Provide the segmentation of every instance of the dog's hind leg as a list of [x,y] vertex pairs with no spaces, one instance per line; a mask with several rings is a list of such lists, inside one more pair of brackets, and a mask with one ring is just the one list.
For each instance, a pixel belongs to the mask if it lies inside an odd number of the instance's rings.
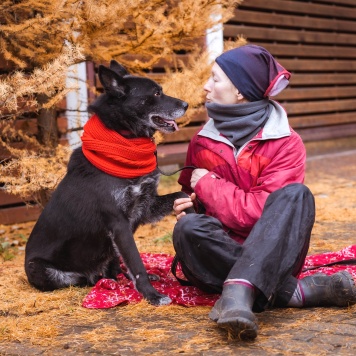
[[38,289],[42,291],[52,291],[56,289],[63,288],[70,286],[86,286],[90,284],[85,276],[81,274],[76,272],[60,271],[50,264],[42,259],[37,258],[29,261],[26,261],[25,268],[29,283]]
[[125,278],[129,278],[129,277],[126,272],[124,272],[120,266],[120,257],[118,256],[114,256],[107,266],[105,274],[104,273],[103,278],[107,278],[116,280],[118,275],[121,273],[122,273],[127,277]]
[[149,277],[141,259],[128,222],[124,225],[122,219],[119,224],[116,220],[113,227],[112,225],[112,230],[115,242],[120,252],[123,261],[128,271],[128,273],[136,288],[148,302],[154,305],[165,305],[171,303],[171,299],[167,296],[159,293],[151,284],[149,280]]

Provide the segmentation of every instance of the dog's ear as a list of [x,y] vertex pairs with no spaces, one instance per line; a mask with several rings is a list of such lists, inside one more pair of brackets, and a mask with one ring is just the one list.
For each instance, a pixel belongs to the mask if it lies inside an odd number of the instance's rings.
[[123,77],[117,74],[117,73],[110,69],[102,65],[100,65],[98,69],[98,71],[99,79],[104,88],[106,93],[111,93],[117,96],[121,96],[125,94],[125,87],[126,87],[124,83]]
[[111,60],[110,63],[110,69],[114,71],[116,73],[121,76],[129,75],[129,72],[120,64],[115,60]]

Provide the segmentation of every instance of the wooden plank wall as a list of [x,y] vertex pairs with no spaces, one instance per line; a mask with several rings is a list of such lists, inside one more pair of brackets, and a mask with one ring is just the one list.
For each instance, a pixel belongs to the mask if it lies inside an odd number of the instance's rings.
[[[290,86],[275,98],[284,106],[288,113],[291,125],[302,137],[305,142],[348,137],[356,137],[356,0],[314,0],[309,1],[299,0],[246,0],[236,9],[235,16],[224,27],[224,39],[234,39],[239,35],[243,35],[249,43],[260,45],[268,49],[292,74]],[[195,123],[175,134],[166,137],[167,144],[159,146],[159,157],[161,164],[170,164],[177,160],[182,163],[187,144],[182,139],[191,135],[201,123],[201,118],[197,118]]]
[[24,199],[24,200],[17,196],[8,194],[0,190],[0,225],[2,224],[6,225],[23,222],[32,221],[37,219],[39,215],[41,210],[40,206],[30,199]]
[[224,35],[227,39],[242,33],[249,42],[263,46],[269,50],[288,70],[292,72],[292,77],[289,88],[276,97],[287,110],[292,127],[297,130],[305,141],[311,141],[350,136],[356,136],[356,0],[342,0],[338,1],[324,0],[305,1],[301,0],[245,0],[240,7],[236,10],[234,18],[225,26]]

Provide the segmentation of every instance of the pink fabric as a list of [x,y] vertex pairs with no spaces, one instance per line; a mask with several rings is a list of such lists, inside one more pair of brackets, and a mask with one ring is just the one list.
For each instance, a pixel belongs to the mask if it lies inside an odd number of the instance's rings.
[[[335,252],[329,252],[317,255],[312,255],[307,257],[304,264],[302,273],[300,274],[299,279],[313,274],[318,272],[320,273],[324,273],[328,275],[344,270],[348,271],[352,275],[355,280],[356,278],[356,264],[352,265],[343,264],[326,267],[318,267],[323,265],[332,263],[356,259],[356,245],[351,245],[339,251]],[[311,268],[317,268],[308,270],[307,269]]]
[[[152,284],[159,292],[167,295],[172,299],[172,303],[189,307],[194,306],[213,306],[219,296],[218,294],[207,294],[192,286],[181,286],[171,273],[170,268],[173,257],[166,254],[156,254],[142,253],[141,257],[148,272],[159,276],[161,280],[152,282]],[[135,289],[132,282],[127,280],[122,273],[116,281],[108,279],[101,279],[92,289],[83,301],[82,306],[86,308],[111,308],[123,304],[136,303],[142,300],[142,297]],[[306,270],[299,275],[300,278],[320,272],[330,275],[341,270],[348,270],[356,279],[356,265],[341,265],[325,267],[318,266],[335,262],[345,261],[356,258],[356,244],[345,248],[337,252],[330,252],[316,255],[307,256],[303,269]],[[178,265],[177,273],[179,278],[184,278]],[[309,268],[314,268],[316,269],[307,270]]]

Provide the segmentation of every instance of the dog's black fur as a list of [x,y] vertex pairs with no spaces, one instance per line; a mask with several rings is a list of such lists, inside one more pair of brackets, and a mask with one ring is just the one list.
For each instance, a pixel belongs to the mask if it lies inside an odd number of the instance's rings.
[[[80,286],[94,285],[101,278],[115,278],[121,271],[119,261],[120,255],[137,290],[152,304],[161,305],[170,303],[170,298],[159,293],[152,287],[132,235],[139,225],[158,221],[171,212],[174,200],[188,195],[181,192],[158,196],[157,189],[159,174],[158,169],[149,174],[133,179],[118,178],[107,174],[94,167],[84,156],[81,148],[77,148],[72,154],[66,175],[53,194],[38,220],[29,238],[26,248],[25,269],[29,282],[41,291],[48,291],[73,285]],[[105,91],[88,109],[95,113],[107,127],[118,132],[129,132],[131,137],[152,137],[156,130],[167,132],[174,132],[176,127],[173,121],[185,114],[188,104],[178,99],[163,94],[162,89],[158,84],[150,79],[131,75],[116,61],[111,61],[110,68],[99,66],[99,78]]]

